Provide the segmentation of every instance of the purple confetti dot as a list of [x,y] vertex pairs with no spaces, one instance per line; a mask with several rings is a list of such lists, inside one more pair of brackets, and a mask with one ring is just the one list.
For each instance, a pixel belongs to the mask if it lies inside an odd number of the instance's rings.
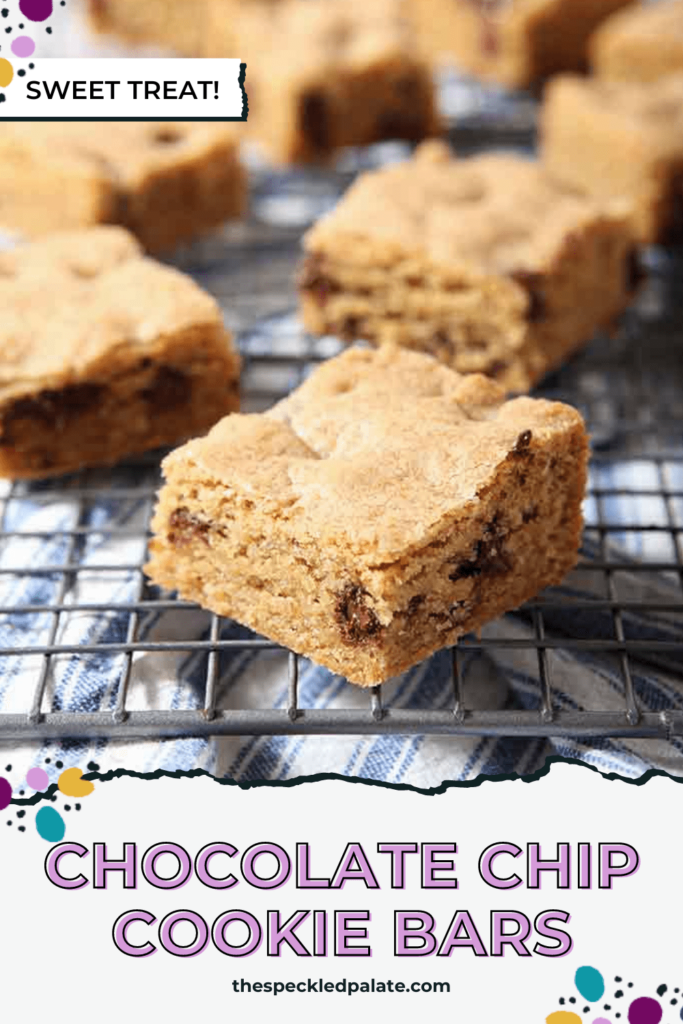
[[43,791],[49,786],[49,776],[42,768],[34,767],[27,772],[26,780],[29,786],[36,791]]
[[24,16],[28,19],[35,22],[45,21],[53,13],[53,0],[20,0],[19,5],[19,9]]
[[13,54],[22,58],[30,57],[35,51],[35,43],[32,38],[25,36],[19,36],[12,41],[11,48]]
[[659,1024],[663,1015],[663,1011],[659,1002],[649,997],[639,997],[630,1004],[628,1012],[628,1021],[632,1024]]
[[0,776],[0,810],[5,809],[10,803],[12,796],[12,786],[6,778]]

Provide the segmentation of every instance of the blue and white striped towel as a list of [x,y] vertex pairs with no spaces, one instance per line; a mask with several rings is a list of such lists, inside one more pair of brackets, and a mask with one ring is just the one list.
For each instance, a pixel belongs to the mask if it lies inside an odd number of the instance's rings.
[[[683,746],[679,740],[618,740],[562,741],[428,737],[291,737],[195,739],[155,742],[32,743],[10,752],[14,778],[36,763],[53,770],[55,762],[143,771],[201,768],[242,781],[292,778],[324,771],[426,787],[488,773],[534,771],[550,752],[580,758],[610,771],[633,777],[654,766],[683,775]],[[89,530],[76,555],[83,567],[74,587],[60,594],[60,575],[15,576],[6,571],[28,565],[59,565],[70,555],[65,534],[11,540],[0,553],[0,605],[47,605],[63,599],[67,605],[118,604],[137,599],[141,578],[134,571],[87,572],[87,566],[135,565],[142,557],[145,503],[118,500],[113,496],[96,501],[84,521],[75,500],[43,501],[50,485],[37,485],[9,503],[4,528],[31,534],[85,527]],[[623,614],[624,631],[632,639],[666,639],[681,642],[681,649],[653,663],[651,657],[631,654],[632,679],[644,710],[683,709],[683,618],[680,580],[660,574],[620,571],[613,575],[616,598],[678,605],[673,611],[644,614],[638,610]],[[462,661],[466,701],[471,708],[538,707],[538,658],[532,644],[528,649],[507,647],[465,651]],[[553,692],[558,707],[621,710],[624,706],[624,684],[617,655],[559,649],[547,651]],[[201,707],[206,655],[169,653],[135,654],[127,706],[132,709]],[[230,650],[221,655],[218,688],[219,705],[230,708],[284,707],[287,699],[287,660],[279,651]],[[91,711],[113,707],[123,655],[58,656],[45,696],[52,709]],[[669,507],[650,491],[657,489],[655,464],[646,461],[598,465],[592,472],[596,487],[644,490],[649,493],[610,503],[610,522],[672,525],[683,528],[683,501],[670,500]],[[444,651],[385,686],[384,701],[388,707],[435,708],[451,706],[450,656]],[[316,708],[367,707],[367,694],[319,667],[304,663],[300,679],[301,706]],[[77,611],[66,617],[55,639],[63,644],[124,642],[129,616],[112,612]],[[23,654],[4,658],[0,664],[0,711],[27,711],[42,658]],[[184,640],[207,637],[208,618],[203,611],[181,608],[142,615],[139,639]],[[610,610],[545,609],[546,636],[606,638],[612,636]],[[49,643],[53,620],[50,613],[4,615],[0,620],[0,646],[20,648]],[[603,573],[589,568],[602,553],[587,531],[582,563],[559,590],[559,596],[605,597]],[[624,547],[617,555],[671,562],[672,534],[667,531],[631,531],[617,538]],[[486,637],[534,639],[530,616],[510,614],[484,631]],[[683,467],[675,462],[663,466],[670,490],[683,490]],[[239,626],[227,624],[224,637],[249,635]],[[592,500],[586,502],[587,524],[597,522]],[[118,488],[126,484],[126,469],[114,470]],[[110,474],[102,470],[91,482],[103,484]]]

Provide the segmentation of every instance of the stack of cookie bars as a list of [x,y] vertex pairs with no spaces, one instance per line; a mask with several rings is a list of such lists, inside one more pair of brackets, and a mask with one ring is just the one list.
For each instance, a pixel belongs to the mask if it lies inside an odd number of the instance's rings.
[[[683,228],[683,0],[644,5],[624,0],[517,0],[199,0],[190,20],[183,0],[89,0],[93,28],[193,55],[238,56],[248,63],[249,122],[238,126],[190,124],[7,124],[0,142],[0,224],[30,239],[0,254],[2,377],[0,384],[0,472],[7,477],[40,479],[117,461],[133,454],[185,442],[165,457],[147,570],[152,581],[242,623],[364,686],[379,684],[559,581],[577,562],[589,442],[581,415],[568,405],[532,397],[533,387],[603,330],[613,329],[639,289],[641,244],[672,240]],[[351,347],[316,370],[300,388],[262,415],[239,413],[239,354],[215,300],[189,277],[154,259],[248,211],[248,178],[239,149],[255,142],[274,163],[331,163],[343,147],[402,139],[417,145],[411,159],[359,175],[335,208],[305,233],[298,273],[300,319],[312,335],[333,335]],[[542,103],[540,160],[497,151],[458,159],[443,140],[434,73],[444,58],[498,87],[535,88],[550,78]]]

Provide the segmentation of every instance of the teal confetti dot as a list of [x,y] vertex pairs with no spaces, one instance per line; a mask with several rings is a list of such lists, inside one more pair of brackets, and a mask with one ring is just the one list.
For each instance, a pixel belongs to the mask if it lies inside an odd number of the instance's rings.
[[38,810],[35,821],[37,830],[40,836],[47,841],[52,843],[61,841],[65,834],[66,828],[64,820],[59,813],[53,807],[45,806]]
[[605,991],[605,986],[603,977],[599,971],[593,967],[588,966],[584,966],[577,969],[575,976],[575,983],[578,990],[585,999],[591,1002],[598,1001],[603,995]]

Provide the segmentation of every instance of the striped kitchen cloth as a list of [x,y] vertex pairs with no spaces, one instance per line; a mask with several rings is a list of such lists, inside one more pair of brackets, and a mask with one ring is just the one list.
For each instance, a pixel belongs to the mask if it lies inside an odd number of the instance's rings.
[[[89,502],[85,511],[66,483],[55,499],[49,483],[15,490],[5,509],[5,539],[0,552],[0,606],[7,611],[0,618],[0,646],[6,653],[0,660],[0,712],[27,712],[45,659],[30,650],[54,643],[68,647],[125,643],[130,615],[105,608],[139,599],[141,576],[134,568],[143,558],[147,508],[144,499],[131,499],[140,469],[125,467],[90,473],[87,484],[103,495]],[[572,606],[546,605],[543,614],[547,637],[567,641],[547,651],[553,695],[557,708],[623,710],[625,685],[618,654],[574,646],[577,638],[601,640],[614,636],[611,610],[603,604],[588,609],[580,603],[598,597],[629,601],[621,617],[625,637],[653,646],[629,655],[633,683],[643,710],[683,709],[683,604],[680,575],[642,571],[642,561],[675,563],[673,528],[683,529],[683,499],[653,496],[663,471],[669,491],[683,492],[683,467],[675,460],[660,467],[646,460],[594,465],[591,482],[601,490],[637,492],[600,510],[613,523],[629,524],[629,531],[614,538],[620,547],[605,551],[594,537],[599,512],[590,498],[586,506],[587,528],[580,566],[551,597],[572,600]],[[683,747],[680,741],[607,739],[569,740],[375,736],[297,737],[273,736],[162,741],[34,743],[4,749],[15,779],[37,764],[57,774],[57,763],[99,766],[102,771],[120,767],[139,772],[202,768],[215,775],[242,781],[288,779],[326,771],[422,787],[494,773],[530,773],[552,753],[579,758],[605,770],[636,777],[652,766],[683,775]],[[527,640],[528,646],[463,649],[462,670],[466,705],[475,709],[537,708],[540,694],[532,612],[522,610],[486,627],[484,637]],[[44,708],[82,712],[114,708],[125,656],[102,651],[54,655],[46,684]],[[207,654],[170,652],[134,654],[127,707],[137,709],[202,707]],[[284,708],[287,700],[287,655],[277,650],[228,649],[219,655],[218,703],[225,708]],[[452,705],[450,654],[443,651],[383,687],[383,703],[390,708],[435,709]],[[300,705],[314,708],[368,708],[368,694],[322,668],[303,661],[300,676]],[[184,641],[208,637],[209,618],[202,610],[181,606],[140,614],[139,640]],[[599,565],[606,555],[621,568],[611,574],[611,595]],[[237,624],[225,623],[223,637],[238,638],[251,635]],[[61,603],[66,607],[55,634],[55,615],[39,609]],[[71,578],[55,568],[77,561],[81,568]],[[660,640],[674,642],[659,659],[652,653]],[[639,602],[659,608],[651,612],[631,607]],[[26,574],[26,566],[40,567],[40,573]],[[637,569],[629,572],[629,559],[637,559]],[[643,524],[643,532],[632,530],[634,521]]]

